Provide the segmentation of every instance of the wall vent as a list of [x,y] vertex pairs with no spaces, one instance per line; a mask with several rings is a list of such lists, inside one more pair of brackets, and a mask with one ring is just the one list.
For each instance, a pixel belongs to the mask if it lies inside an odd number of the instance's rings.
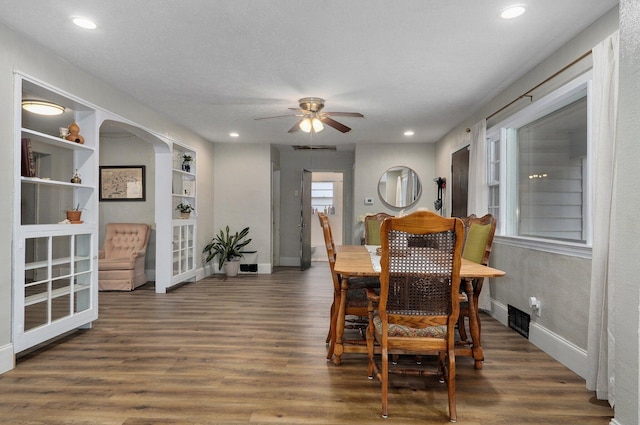
[[337,150],[336,146],[330,145],[294,145],[291,147],[295,150],[322,150],[335,151]]
[[511,305],[508,305],[508,323],[509,327],[528,339],[529,337],[530,315],[518,309]]

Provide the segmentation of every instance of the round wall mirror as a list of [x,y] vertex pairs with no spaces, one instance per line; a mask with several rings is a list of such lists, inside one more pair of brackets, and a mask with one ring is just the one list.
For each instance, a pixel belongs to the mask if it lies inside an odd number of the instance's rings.
[[378,184],[378,189],[379,195],[385,204],[391,207],[402,208],[410,207],[418,201],[422,190],[420,180],[416,172],[409,167],[399,166],[389,168],[383,173]]

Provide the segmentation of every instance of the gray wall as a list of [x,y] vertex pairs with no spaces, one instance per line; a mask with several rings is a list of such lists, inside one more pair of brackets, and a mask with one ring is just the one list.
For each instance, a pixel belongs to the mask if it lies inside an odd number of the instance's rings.
[[[432,181],[436,177],[435,144],[414,144],[390,142],[386,144],[357,144],[355,153],[354,202],[354,215],[353,221],[354,229],[352,243],[359,244],[364,228],[362,222],[357,222],[357,218],[363,214],[383,212],[397,216],[402,209],[389,207],[381,201],[378,191],[378,182],[385,171],[391,167],[398,166],[405,166],[413,169],[420,178],[422,185],[422,194],[415,206],[405,209],[405,214],[420,208],[426,208],[433,211],[437,190],[436,184]],[[364,198],[373,198],[375,204],[369,205],[364,204]],[[448,176],[448,173],[440,175]]]
[[564,337],[577,346],[586,350],[587,346],[587,330],[590,287],[591,262],[587,259],[516,247],[494,242],[491,257],[491,265],[507,271],[504,277],[492,280],[491,287],[491,297],[504,305],[510,304],[526,312],[531,313],[528,303],[528,298],[533,295],[542,302],[541,316],[531,318],[539,325]]
[[[248,226],[250,230],[249,236],[253,240],[245,249],[250,250],[257,250],[257,262],[261,268],[259,272],[271,272],[263,268],[269,268],[271,263],[271,151],[270,145],[262,144],[242,144],[216,143],[212,162],[213,172],[213,210],[200,209],[198,218],[202,219],[204,214],[208,215],[208,220],[213,220],[214,229],[205,236],[209,241],[219,230],[229,225],[231,232],[239,231]],[[200,168],[198,168],[198,179],[200,180]]]

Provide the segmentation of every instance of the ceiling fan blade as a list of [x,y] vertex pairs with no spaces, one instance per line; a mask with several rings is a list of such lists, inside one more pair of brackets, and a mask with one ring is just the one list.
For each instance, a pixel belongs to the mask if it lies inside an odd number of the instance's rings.
[[352,129],[345,125],[338,122],[327,116],[324,116],[319,119],[323,122],[323,123],[330,126],[343,133],[347,133]]
[[254,118],[254,120],[260,120],[276,118],[286,117],[295,116],[301,116],[299,115],[288,114],[288,115],[270,116],[268,117]]
[[304,120],[302,119],[297,122],[296,123],[293,127],[288,130],[289,133],[293,133],[299,131],[300,129],[300,123]]
[[360,113],[354,112],[322,112],[322,115],[332,116],[336,116],[355,117],[364,117],[364,115]]
[[308,116],[312,114],[313,114],[313,112],[299,108],[287,108],[293,111],[297,112],[296,116]]

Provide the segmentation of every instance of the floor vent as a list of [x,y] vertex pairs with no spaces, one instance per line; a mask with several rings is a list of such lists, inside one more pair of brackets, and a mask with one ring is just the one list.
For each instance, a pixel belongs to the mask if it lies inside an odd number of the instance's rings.
[[530,315],[516,308],[511,305],[508,305],[508,323],[509,327],[528,339],[529,335]]
[[240,271],[245,272],[257,272],[258,269],[258,265],[256,264],[240,264]]

